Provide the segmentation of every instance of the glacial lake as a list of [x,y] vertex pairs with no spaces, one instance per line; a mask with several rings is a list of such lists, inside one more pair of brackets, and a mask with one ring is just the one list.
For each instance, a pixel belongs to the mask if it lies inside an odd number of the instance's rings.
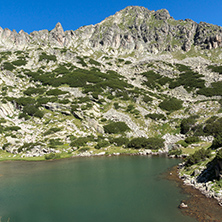
[[98,222],[169,222],[175,221],[186,222],[197,221],[194,219],[183,215],[177,207],[180,203],[180,201],[187,198],[176,185],[176,183],[164,179],[163,173],[169,168],[177,164],[180,160],[161,157],[133,156],[118,156],[114,157],[99,157],[77,158],[53,161],[35,162],[0,162],[0,214],[1,222],[9,221],[14,222]]

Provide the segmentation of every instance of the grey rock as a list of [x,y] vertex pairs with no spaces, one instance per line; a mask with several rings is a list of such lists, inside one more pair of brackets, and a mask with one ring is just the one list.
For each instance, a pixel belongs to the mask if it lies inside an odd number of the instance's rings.
[[[134,6],[130,6],[118,12],[114,15],[107,18],[98,24],[82,27],[74,31],[64,31],[61,24],[57,23],[54,29],[49,32],[48,30],[34,31],[29,35],[22,30],[18,33],[14,30],[12,31],[8,29],[0,29],[0,45],[4,46],[7,48],[18,48],[33,47],[33,45],[40,46],[45,46],[49,45],[57,47],[77,48],[81,51],[88,48],[88,53],[92,54],[96,50],[102,49],[107,52],[112,48],[118,50],[122,50],[129,53],[135,50],[141,53],[145,53],[146,52],[154,54],[165,51],[172,51],[182,49],[186,52],[190,50],[192,45],[204,49],[209,48],[207,49],[222,47],[222,28],[218,26],[209,24],[202,22],[198,24],[189,19],[176,21],[172,18],[167,10],[163,9],[156,11],[151,11],[143,7]],[[172,41],[177,42],[176,44]]]

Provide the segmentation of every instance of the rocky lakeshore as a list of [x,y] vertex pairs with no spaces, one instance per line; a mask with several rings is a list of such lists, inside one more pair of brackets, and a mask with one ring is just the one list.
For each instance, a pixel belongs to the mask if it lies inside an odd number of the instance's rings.
[[[204,222],[202,221],[210,222],[215,221],[213,222],[218,222],[222,221],[222,209],[220,205],[218,203],[217,196],[210,191],[207,191],[206,187],[209,187],[206,185],[197,183],[188,179],[190,177],[185,178],[181,178],[179,175],[179,171],[178,166],[175,166],[166,173],[165,177],[169,180],[173,181],[181,188],[182,192],[186,193],[189,197],[185,200],[181,200],[181,203],[178,203],[178,207],[181,209],[182,213],[196,218],[199,221]],[[186,207],[181,207],[182,202]]]
[[213,181],[205,182],[201,182],[203,183],[198,182],[198,177],[192,177],[189,175],[180,175],[180,172],[179,174],[179,178],[183,181],[184,185],[191,186],[196,189],[198,190],[204,195],[208,198],[213,198],[217,200],[219,205],[222,206],[222,190],[220,190],[217,192],[211,189],[213,185],[212,182]]

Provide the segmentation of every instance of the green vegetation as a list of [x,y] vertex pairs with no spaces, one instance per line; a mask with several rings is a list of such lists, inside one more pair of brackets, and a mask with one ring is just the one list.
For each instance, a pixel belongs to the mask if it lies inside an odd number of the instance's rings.
[[162,114],[158,114],[154,113],[150,114],[152,113],[145,115],[145,118],[150,118],[154,120],[161,120],[159,119],[163,120],[166,120],[166,117]]
[[155,73],[152,69],[151,71],[145,72],[140,75],[142,75],[147,78],[147,82],[146,80],[143,84],[147,86],[152,89],[156,88],[160,88],[160,86],[164,85],[169,82],[171,81],[171,79],[167,77],[161,76],[162,75]]
[[42,52],[42,53],[39,57],[39,62],[44,61],[42,60],[48,61],[46,62],[52,61],[56,62],[57,60],[56,56],[54,55],[48,55],[44,52]]
[[217,66],[209,65],[207,68],[214,72],[219,72],[217,73],[222,74],[222,66]]
[[[16,103],[23,106],[23,113],[28,115],[33,116],[40,118],[42,118],[44,116],[43,112],[39,110],[38,105],[37,105],[35,100],[33,98],[29,97],[21,97],[19,98],[14,101],[18,102]],[[26,116],[20,116],[21,118]]]
[[146,103],[153,101],[154,100],[150,97],[146,95],[144,96],[143,97],[143,101]]
[[57,132],[61,131],[61,128],[55,127],[52,128],[46,131],[43,135],[45,136],[56,133]]
[[84,67],[87,67],[87,65],[84,60],[84,59],[78,56],[76,58],[80,61],[76,62],[80,64]]
[[118,103],[116,102],[113,104],[115,109],[118,110],[120,107]]
[[41,145],[42,144],[38,142],[36,143],[31,142],[29,143],[25,143],[20,147],[18,148],[18,152],[27,151],[32,149],[36,146]]
[[109,146],[110,144],[108,141],[104,140],[99,140],[96,146],[95,145],[95,149],[100,149],[100,148]]
[[191,116],[187,118],[182,120],[180,126],[182,135],[183,134],[185,134],[189,132],[194,126],[196,122],[196,119],[199,117],[194,115],[192,116]]
[[200,141],[200,139],[198,137],[194,136],[189,136],[191,137],[187,137],[185,140],[186,143],[189,144],[196,143]]
[[27,61],[23,59],[18,59],[20,60],[13,61],[12,64],[16,66],[22,66],[27,64]]
[[115,145],[116,146],[123,146],[123,145],[127,146],[129,142],[129,139],[124,137],[120,137],[116,138],[110,138],[109,141],[110,143]]
[[140,138],[135,138],[131,140],[128,144],[128,148],[140,149],[141,148],[149,149],[153,149],[155,150],[163,148],[164,144],[164,139],[151,137],[150,138],[138,137]]
[[87,136],[89,137],[82,137],[74,138],[74,139],[70,144],[71,147],[77,147],[84,146],[89,142],[95,141],[93,140],[95,139],[91,136]]
[[221,149],[217,152],[216,157],[217,160],[222,160],[222,149]]
[[169,151],[169,155],[174,155],[178,156],[182,154],[182,150],[180,149],[173,149]]
[[185,148],[189,146],[189,144],[188,144],[183,140],[178,141],[176,144],[179,144]]
[[128,65],[133,63],[130,61],[126,61],[125,64]]
[[7,70],[12,71],[15,69],[15,66],[12,64],[8,62],[4,62],[3,65],[3,69]]
[[26,89],[23,93],[28,96],[30,96],[36,94],[40,95],[44,93],[46,90],[45,88],[39,88],[41,87],[36,88],[32,87],[30,87]]
[[49,147],[52,148],[57,148],[55,147],[59,146],[63,145],[63,141],[62,143],[61,141],[58,137],[57,139],[50,139],[49,142]]
[[211,83],[211,87],[205,88],[207,87],[202,87],[201,89],[196,92],[199,94],[204,95],[208,97],[217,96],[222,96],[222,81],[217,82]]
[[45,160],[60,159],[60,154],[52,153],[48,154],[47,154],[43,157],[45,157]]
[[89,63],[96,66],[100,66],[102,65],[98,62],[92,59],[91,60],[90,58]]
[[166,100],[165,100],[159,104],[159,107],[162,109],[170,112],[178,110],[182,108],[183,101],[179,100],[175,98],[171,98]]
[[105,133],[114,134],[124,133],[125,132],[130,130],[130,129],[126,124],[125,122],[114,122],[110,123],[104,126],[104,129]]
[[61,90],[56,88],[57,89],[52,89],[46,92],[46,95],[51,95],[56,96],[68,93],[66,92]]
[[[45,73],[40,69],[36,72],[32,72],[28,70],[23,72],[30,77],[35,81],[39,81],[44,85],[50,85],[56,87],[66,84],[72,87],[81,87],[84,89],[83,92],[95,95],[99,95],[103,93],[103,91],[108,89],[110,92],[116,92],[116,97],[124,99],[130,99],[128,95],[130,93],[125,89],[133,87],[124,81],[122,76],[117,73],[113,71],[108,71],[107,73],[103,73],[99,71],[88,70],[80,69],[71,69],[73,68],[68,69],[60,66],[58,71],[58,68],[51,72],[50,73],[46,72]],[[61,75],[61,69],[64,70]]]
[[186,158],[186,162],[185,164],[186,166],[190,166],[194,164],[196,164],[200,162],[205,160],[205,159],[210,157],[211,153],[212,152],[208,149],[206,149],[202,148],[202,149],[195,151],[195,153],[191,155]]
[[5,127],[4,130],[7,131],[17,131],[21,129],[19,126],[7,126],[9,127]]

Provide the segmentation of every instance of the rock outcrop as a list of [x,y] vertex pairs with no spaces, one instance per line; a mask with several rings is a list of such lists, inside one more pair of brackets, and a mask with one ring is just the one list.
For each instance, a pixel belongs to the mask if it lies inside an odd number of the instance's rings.
[[151,11],[144,7],[130,6],[118,12],[114,15],[107,18],[98,24],[82,27],[77,30],[64,31],[61,24],[57,23],[56,27],[50,31],[47,30],[35,31],[29,35],[22,30],[18,33],[14,30],[4,29],[0,28],[0,44],[6,48],[20,49],[33,46],[42,47],[49,45],[56,47],[76,48],[80,51],[85,48],[91,49],[89,53],[101,49],[109,52],[110,48],[114,50],[120,50],[127,53],[137,50],[144,53],[150,53],[154,54],[165,51],[171,51],[180,50],[189,51],[192,46],[199,47],[202,49],[209,49],[222,47],[222,27],[202,22],[198,24],[190,19],[180,20],[174,20],[166,9],[155,11]]

